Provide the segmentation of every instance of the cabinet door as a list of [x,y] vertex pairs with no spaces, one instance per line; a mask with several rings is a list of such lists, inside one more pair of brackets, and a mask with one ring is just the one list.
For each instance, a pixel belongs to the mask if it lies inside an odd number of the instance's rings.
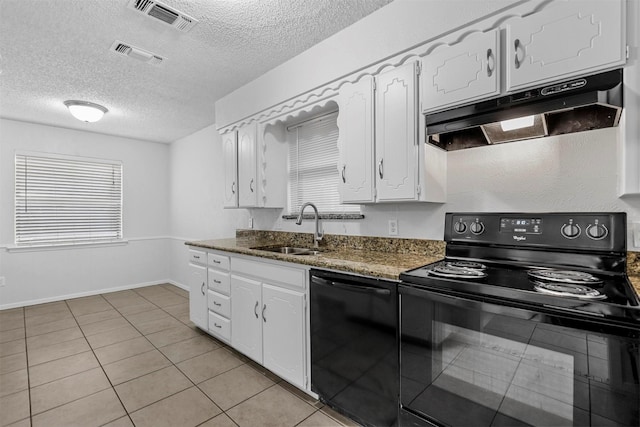
[[256,142],[256,124],[250,124],[238,130],[238,189],[239,207],[253,207],[257,205],[257,168],[256,157],[257,153]]
[[232,346],[257,362],[262,364],[262,320],[261,311],[262,307],[261,288],[261,283],[241,276],[231,275],[231,323],[232,327],[231,340]]
[[266,284],[263,284],[262,292],[263,304],[263,338],[264,366],[286,380],[301,387],[305,387],[304,380],[305,352],[304,329],[305,322],[304,309],[304,297],[302,293]]
[[341,87],[338,99],[339,105],[339,114],[337,120],[339,130],[338,145],[340,158],[338,167],[340,173],[339,190],[342,203],[363,202],[374,202],[373,159],[374,144],[373,134],[374,130],[374,111],[373,106],[374,96],[373,77],[366,76],[356,83],[348,83]]
[[624,5],[620,0],[605,1],[597,0],[583,1],[559,2],[539,12],[510,22],[507,28],[507,49],[508,91],[564,78],[591,73],[624,64],[626,60]]
[[421,100],[422,112],[428,112],[438,110],[492,96],[500,94],[499,79],[500,64],[498,55],[499,41],[499,29],[483,33],[475,33],[466,38],[461,42],[451,46],[442,46],[422,60],[421,85],[422,96]]
[[230,132],[223,135],[222,134],[223,154],[225,172],[224,193],[224,207],[238,207],[237,160],[237,132]]
[[413,62],[381,74],[377,77],[375,115],[376,141],[375,145],[376,157],[375,173],[376,177],[377,201],[390,201],[415,200],[417,196],[417,164],[418,160],[417,141],[417,121],[416,88],[417,72],[416,63]]
[[190,293],[189,298],[190,316],[190,320],[199,327],[206,331],[207,327],[207,268],[203,266],[193,264],[189,264],[189,281]]

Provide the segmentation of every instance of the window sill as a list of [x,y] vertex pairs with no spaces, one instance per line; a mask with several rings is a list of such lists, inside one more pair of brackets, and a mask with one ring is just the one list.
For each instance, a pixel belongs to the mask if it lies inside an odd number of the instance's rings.
[[[336,214],[328,213],[322,214],[321,212],[318,217],[322,220],[360,220],[365,218],[363,214],[350,213],[352,214],[346,214],[334,213]],[[296,220],[299,215],[291,214],[289,215],[282,215],[282,218],[286,220]],[[302,218],[306,220],[315,218],[315,214],[304,214]]]
[[68,243],[56,244],[28,245],[5,245],[4,247],[7,252],[33,252],[57,250],[81,249],[88,248],[94,248],[114,246],[121,246],[128,245],[129,241],[125,239],[120,240],[105,242]]

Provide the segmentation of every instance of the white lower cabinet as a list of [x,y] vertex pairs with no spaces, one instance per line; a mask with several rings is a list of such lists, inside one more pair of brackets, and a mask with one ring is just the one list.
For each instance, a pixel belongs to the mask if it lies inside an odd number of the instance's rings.
[[308,269],[298,268],[292,264],[273,261],[263,261],[259,258],[236,255],[218,251],[205,251],[190,249],[190,319],[199,327],[262,365],[290,383],[308,391],[309,355],[307,337],[309,325],[306,304]]
[[306,344],[306,270],[245,259],[232,259],[231,294],[231,307],[233,330],[231,342],[232,346],[287,381],[301,388],[306,388],[307,357]]
[[195,263],[198,262],[206,262],[206,253],[201,251],[190,250],[189,277],[189,287],[190,291],[189,304],[190,320],[201,329],[207,330],[207,266]]
[[231,279],[231,310],[232,314],[231,319],[234,327],[231,342],[233,347],[259,363],[262,363],[262,320],[261,315],[262,303],[261,290],[262,284],[258,281],[232,274]]
[[305,318],[304,305],[305,297],[303,293],[266,284],[263,284],[262,290],[263,308],[263,363],[265,367],[288,381],[301,386],[305,384],[305,359],[304,322]]

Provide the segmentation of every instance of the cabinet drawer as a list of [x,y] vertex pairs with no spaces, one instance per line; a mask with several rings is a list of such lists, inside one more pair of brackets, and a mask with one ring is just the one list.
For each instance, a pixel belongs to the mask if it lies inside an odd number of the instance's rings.
[[223,272],[215,269],[209,268],[208,271],[208,285],[209,289],[210,289],[223,294],[228,295],[230,294],[230,277],[228,272]]
[[196,250],[190,249],[189,252],[189,258],[190,262],[200,264],[206,264],[207,262],[207,253],[203,251]]
[[209,290],[208,293],[208,306],[209,310],[213,311],[229,319],[230,315],[230,297],[223,295],[213,291]]
[[209,310],[209,318],[208,320],[209,332],[219,337],[228,342],[230,341],[231,325],[230,320],[223,317]]
[[208,253],[208,264],[216,268],[225,270],[229,271],[229,257],[212,253]]

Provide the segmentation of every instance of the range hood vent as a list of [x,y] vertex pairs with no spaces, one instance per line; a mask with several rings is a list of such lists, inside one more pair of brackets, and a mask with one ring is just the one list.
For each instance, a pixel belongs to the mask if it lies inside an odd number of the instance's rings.
[[[622,70],[619,69],[587,77],[569,80],[454,109],[426,115],[427,142],[449,151],[553,135],[558,135],[617,126],[622,108]],[[507,127],[513,119],[521,119],[529,122],[511,128]]]
[[150,17],[163,22],[182,32],[189,32],[199,21],[194,18],[167,5],[155,0],[130,0],[127,6]]
[[163,62],[164,58],[158,55],[152,53],[145,50],[123,42],[117,40],[111,45],[110,51],[125,56],[144,62],[154,65],[158,65]]

